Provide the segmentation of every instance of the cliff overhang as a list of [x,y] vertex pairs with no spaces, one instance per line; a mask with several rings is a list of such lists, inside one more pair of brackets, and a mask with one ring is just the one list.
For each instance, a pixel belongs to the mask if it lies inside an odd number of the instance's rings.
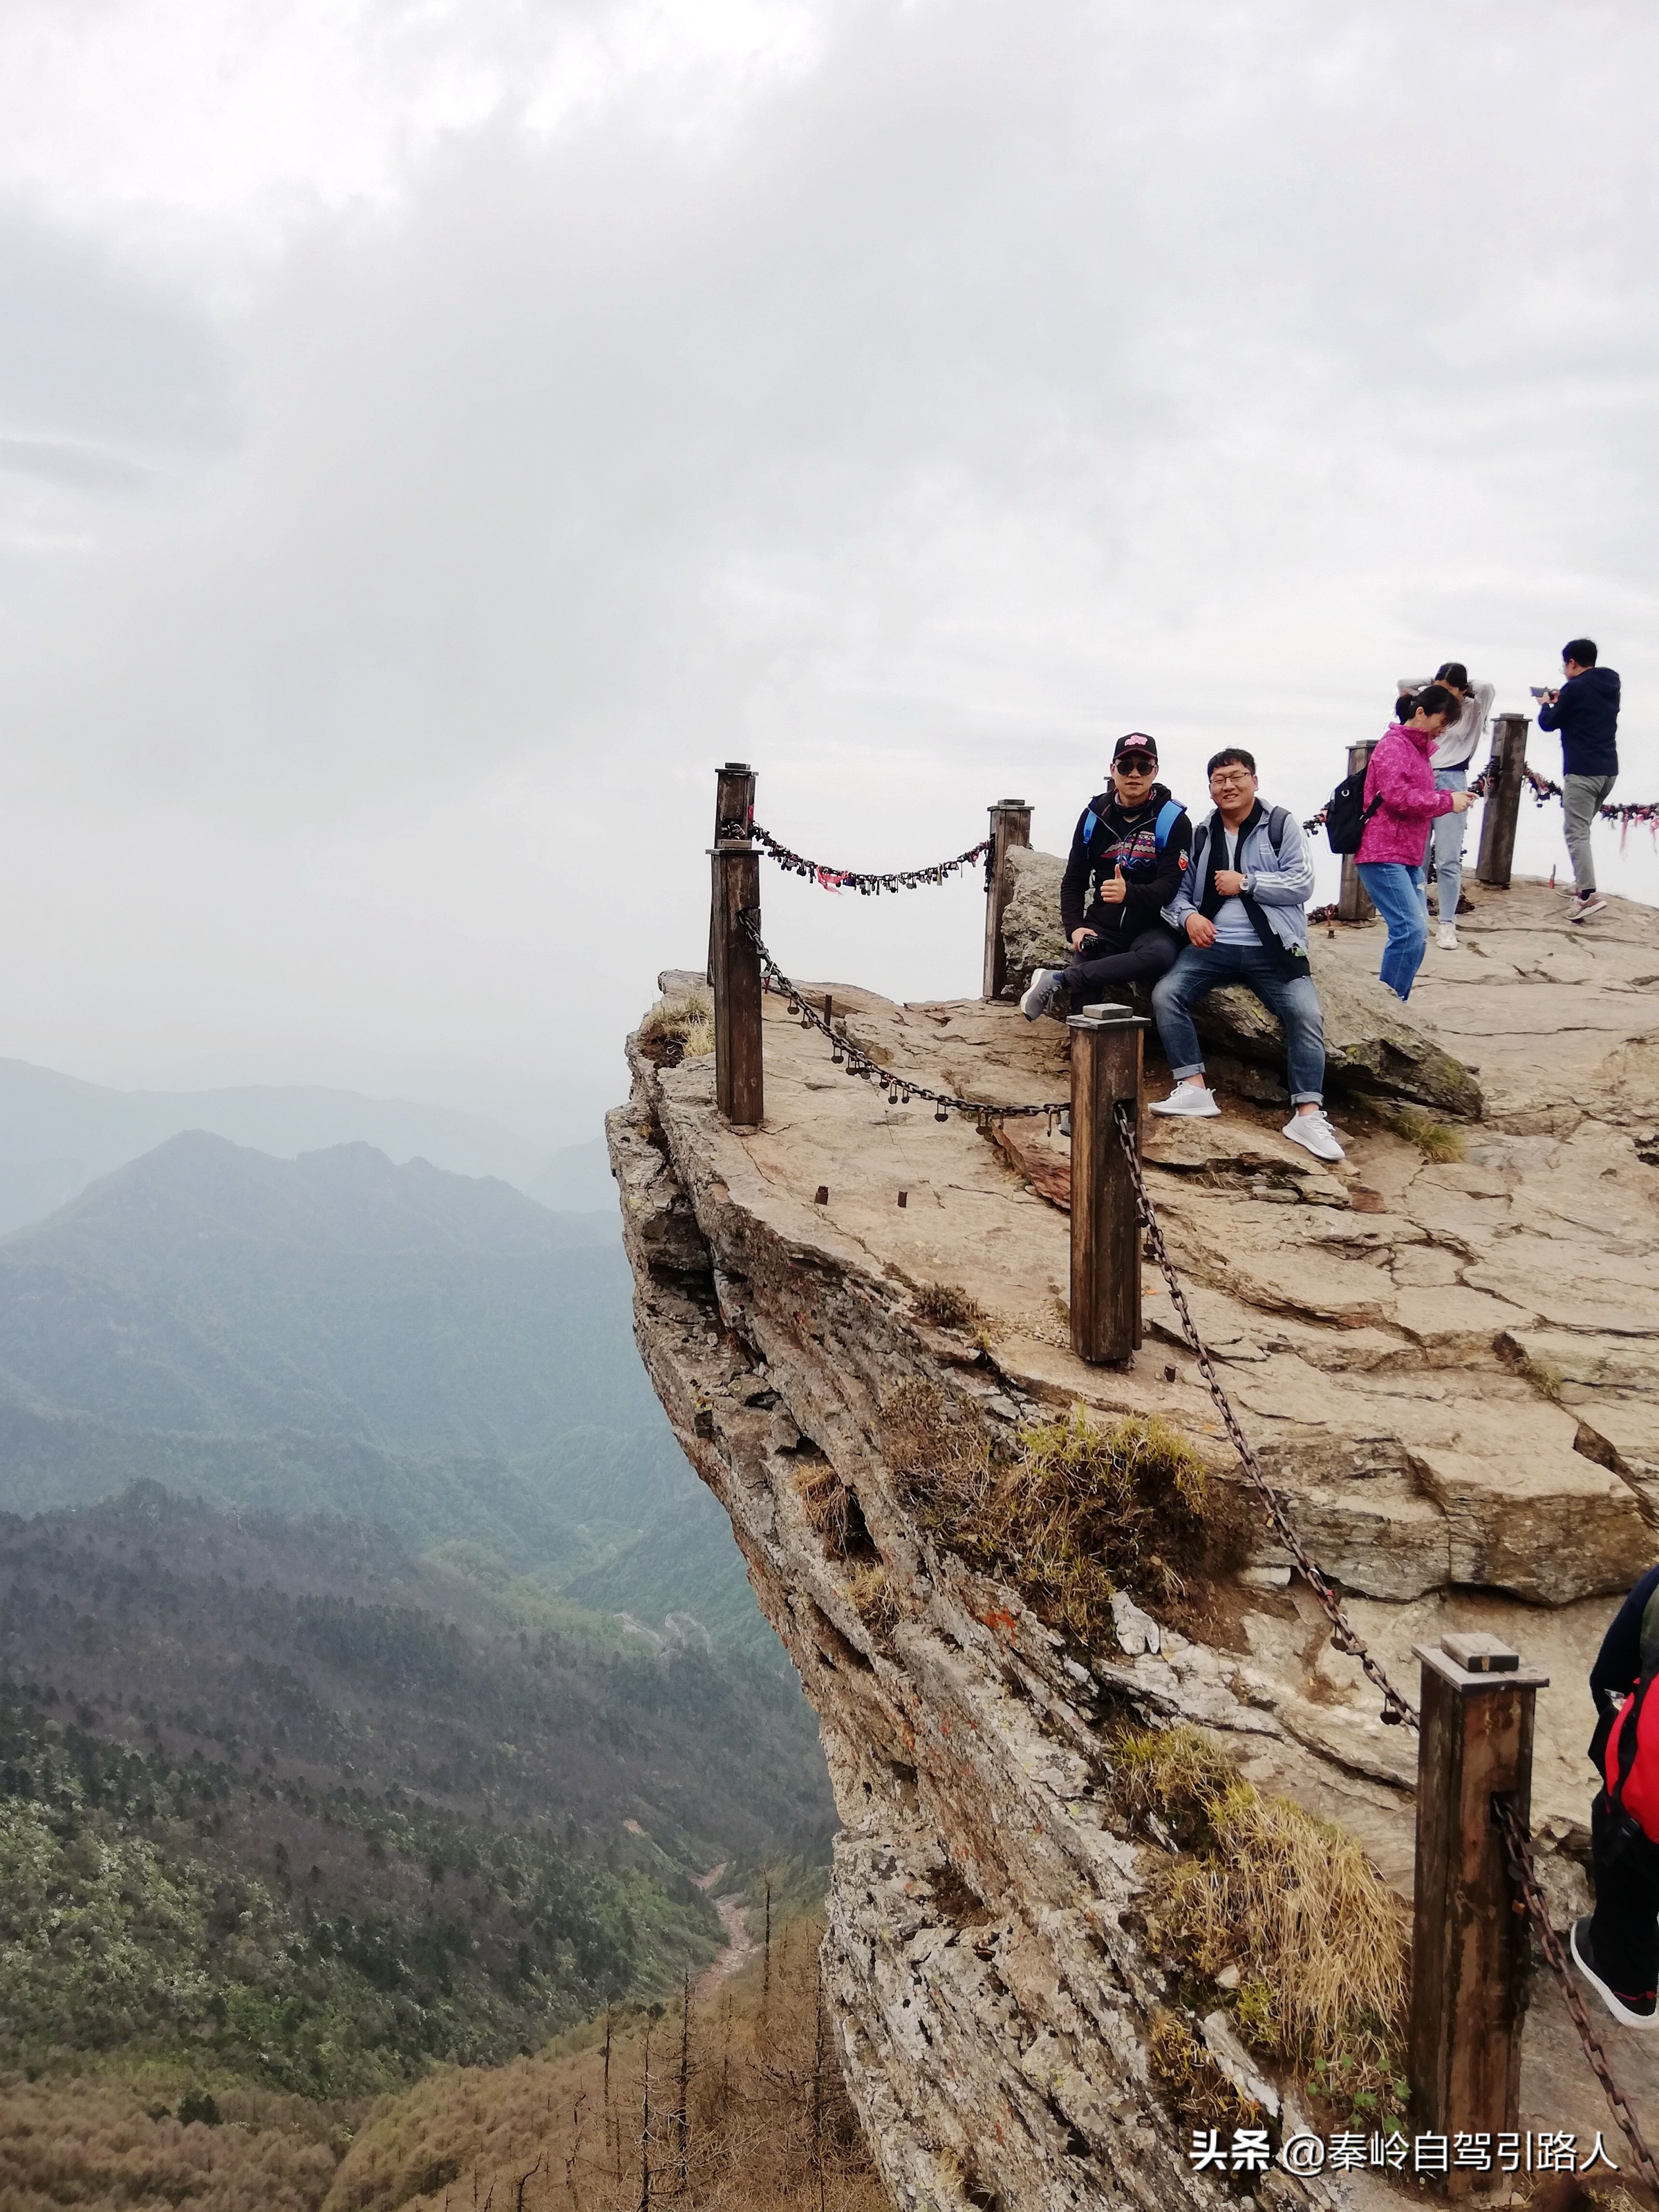
[[[938,1541],[892,1460],[893,1404],[921,1386],[968,1434],[999,1434],[1077,1403],[1092,1418],[1158,1414],[1229,1480],[1230,1453],[1154,1278],[1146,1283],[1150,1340],[1127,1371],[1083,1368],[1066,1346],[1065,1218],[1042,1191],[1043,1136],[1018,1162],[973,1129],[850,1085],[777,1001],[767,1004],[765,1125],[738,1133],[715,1114],[710,1060],[663,1066],[632,1046],[633,1093],[609,1122],[644,1358],[683,1446],[727,1510],[758,1595],[817,1705],[841,1814],[826,1961],[849,2081],[895,2198],[902,2204],[1193,2203],[1215,2190],[1194,2172],[1148,2065],[1150,2027],[1171,1990],[1139,1926],[1152,1852],[1115,1806],[1106,1723],[1116,1717],[1200,1725],[1251,1779],[1344,1825],[1399,1891],[1410,1887],[1412,1756],[1266,1540],[1216,1595],[1213,1627],[1140,1649],[1085,1650],[1038,1619],[1009,1574],[981,1573]],[[1256,1449],[1285,1490],[1300,1530],[1397,1680],[1412,1681],[1411,1644],[1452,1627],[1494,1628],[1551,1672],[1534,1785],[1534,1824],[1570,1902],[1586,1814],[1587,1664],[1609,1605],[1651,1553],[1659,1462],[1651,1389],[1659,1357],[1659,1176],[1646,1156],[1659,1110],[1659,929],[1637,908],[1586,949],[1542,886],[1522,886],[1470,923],[1469,976],[1433,985],[1436,1050],[1480,1070],[1487,1118],[1439,1160],[1379,1117],[1352,1120],[1348,1161],[1333,1175],[1287,1158],[1273,1110],[1235,1094],[1222,1123],[1154,1140],[1147,1173],[1194,1310]],[[1054,1097],[1064,1031],[978,1002],[905,1007],[835,984],[836,1006],[878,1060],[976,1096]],[[936,1285],[958,1287],[988,1318],[977,1334],[930,1322]],[[1569,2071],[1546,2069],[1558,2105],[1578,2094]]]

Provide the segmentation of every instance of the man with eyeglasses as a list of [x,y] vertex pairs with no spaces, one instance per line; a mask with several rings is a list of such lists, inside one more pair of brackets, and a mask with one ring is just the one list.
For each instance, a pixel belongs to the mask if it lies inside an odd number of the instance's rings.
[[1324,1051],[1322,1011],[1309,965],[1306,902],[1314,884],[1314,869],[1300,827],[1285,807],[1262,808],[1254,757],[1241,748],[1229,747],[1212,757],[1207,770],[1215,812],[1194,833],[1188,866],[1164,918],[1188,940],[1177,961],[1152,992],[1152,1011],[1176,1084],[1168,1099],[1152,1103],[1154,1115],[1209,1118],[1221,1111],[1205,1079],[1204,1062],[1190,1010],[1196,1002],[1222,985],[1242,985],[1253,992],[1280,1021],[1286,1038],[1288,1082],[1294,1110],[1283,1134],[1324,1162],[1346,1157],[1322,1109]]
[[1192,837],[1191,819],[1158,777],[1158,758],[1156,741],[1142,732],[1120,737],[1113,750],[1109,788],[1093,798],[1079,820],[1060,888],[1061,920],[1073,957],[1064,969],[1037,969],[1020,1003],[1033,1022],[1051,1009],[1060,988],[1067,990],[1073,1011],[1106,991],[1139,982],[1149,985],[1170,971],[1180,952],[1180,940],[1162,915],[1178,890]]

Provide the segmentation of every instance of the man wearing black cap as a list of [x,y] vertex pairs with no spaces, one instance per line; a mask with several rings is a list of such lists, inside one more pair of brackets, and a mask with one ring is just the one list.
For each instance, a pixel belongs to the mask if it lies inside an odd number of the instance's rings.
[[1020,1006],[1030,1021],[1049,1011],[1060,988],[1067,989],[1073,1010],[1104,988],[1155,982],[1174,965],[1182,943],[1160,911],[1174,902],[1188,860],[1193,829],[1184,809],[1157,779],[1158,751],[1153,738],[1137,731],[1119,738],[1113,752],[1110,788],[1093,798],[1078,823],[1060,889],[1061,920],[1073,957],[1066,968],[1036,969]]

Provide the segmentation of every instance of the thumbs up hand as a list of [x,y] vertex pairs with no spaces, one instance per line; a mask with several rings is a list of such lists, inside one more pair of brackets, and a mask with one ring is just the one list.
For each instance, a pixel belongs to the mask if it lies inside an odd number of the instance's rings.
[[1122,903],[1127,896],[1127,885],[1124,878],[1121,862],[1115,867],[1112,878],[1101,885],[1099,895],[1103,902],[1113,904]]

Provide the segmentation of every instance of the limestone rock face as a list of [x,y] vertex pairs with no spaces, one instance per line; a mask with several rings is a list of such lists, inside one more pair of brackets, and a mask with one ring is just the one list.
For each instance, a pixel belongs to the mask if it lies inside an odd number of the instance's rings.
[[1060,888],[1065,864],[1061,858],[1032,848],[1013,848],[1006,854],[1006,891],[1001,924],[1008,981],[1006,995],[1018,999],[1026,988],[1036,967],[1064,967],[1070,956],[1060,919]]
[[[1146,2058],[1152,2014],[1175,1996],[1135,1933],[1151,1848],[1121,1832],[1108,1787],[1104,1726],[1115,1713],[1201,1725],[1255,1781],[1349,1827],[1402,1893],[1411,1884],[1413,1759],[1265,1528],[1208,1646],[1125,1607],[1117,1651],[1079,1653],[1042,1626],[1009,1583],[972,1571],[927,1535],[889,1460],[887,1418],[907,1389],[927,1384],[964,1428],[1000,1426],[1079,1404],[1088,1414],[1156,1413],[1180,1429],[1224,1484],[1239,1473],[1160,1275],[1144,1271],[1145,1345],[1127,1370],[1084,1367],[1069,1352],[1066,1147],[1042,1113],[1020,1121],[1024,1152],[847,1075],[775,1000],[763,1014],[767,1121],[742,1133],[719,1121],[708,1059],[661,1069],[632,1051],[633,1093],[609,1120],[641,1354],[684,1449],[729,1513],[757,1593],[818,1711],[840,1814],[824,1970],[848,2082],[895,2202],[906,2208],[1220,2205],[1156,2095]],[[1326,1170],[1279,1138],[1282,1113],[1224,1085],[1220,1121],[1148,1133],[1145,1175],[1187,1299],[1238,1419],[1304,1540],[1396,1682],[1415,1688],[1413,1646],[1454,1629],[1494,1631],[1553,1678],[1540,1701],[1532,1815],[1548,1880],[1571,1894],[1588,1814],[1589,1668],[1614,1604],[1659,1545],[1659,1169],[1643,1083],[1659,1024],[1659,930],[1614,901],[1608,934],[1583,946],[1541,885],[1493,900],[1477,887],[1466,947],[1431,960],[1425,993],[1453,1059],[1477,1036],[1488,1120],[1465,1130],[1466,1158],[1433,1161],[1376,1117],[1338,1111],[1348,1158]],[[977,1100],[1053,1106],[1068,1097],[1065,1027],[978,1002],[902,1006],[834,982],[836,1014],[883,1068]],[[1603,2127],[1606,2110],[1547,1985],[1534,1991],[1522,2063],[1523,2126]],[[979,1336],[924,1320],[916,1297],[935,1285],[963,1290],[986,1315]],[[1617,2061],[1638,2100],[1659,2097],[1659,2053],[1627,2038]],[[1374,958],[1382,933],[1356,931],[1316,949],[1340,972]]]
[[[1482,1096],[1475,1076],[1449,1052],[1430,1028],[1410,1018],[1400,1002],[1373,977],[1327,957],[1327,945],[1316,933],[1309,956],[1324,1012],[1329,1085],[1334,1090],[1407,1101],[1458,1117],[1479,1116]],[[1059,921],[1059,888],[1064,864],[1057,856],[1017,848],[1007,855],[1009,891],[1004,910],[1003,935],[1009,978],[1006,995],[1018,999],[1036,966],[1061,967],[1069,957]],[[1215,992],[1196,1009],[1196,1024],[1206,1052],[1282,1074],[1284,1036],[1277,1020],[1252,993],[1239,988]],[[1645,1074],[1638,1066],[1626,1079],[1632,1096],[1639,1096]],[[1145,1010],[1146,993],[1106,993]],[[1371,933],[1379,955],[1382,933]]]

